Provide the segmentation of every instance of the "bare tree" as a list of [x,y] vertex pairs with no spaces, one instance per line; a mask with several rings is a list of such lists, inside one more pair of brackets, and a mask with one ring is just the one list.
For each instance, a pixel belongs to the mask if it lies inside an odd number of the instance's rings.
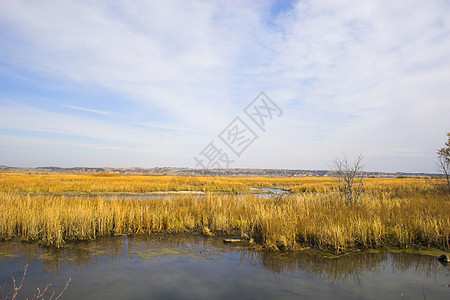
[[359,200],[362,190],[364,186],[364,171],[363,173],[364,166],[362,162],[364,157],[360,153],[356,158],[353,163],[349,163],[347,155],[343,155],[343,157],[338,157],[334,158],[332,162],[332,166],[333,172],[336,177],[336,182],[337,182],[341,198],[348,205],[356,204]]
[[[29,264],[25,265],[23,275],[20,283],[17,287],[16,285],[16,281],[14,277],[12,277],[12,281],[13,285],[12,289],[9,293],[4,295],[0,295],[1,300],[15,300],[18,295],[21,289],[27,272],[28,265]],[[45,294],[50,286],[48,283],[42,291],[38,288],[37,289],[37,294],[34,294],[32,298],[30,299],[35,300],[44,299]],[[69,285],[71,278],[69,278],[65,286],[58,296],[53,300],[57,300],[60,299],[62,295],[66,290]],[[52,300],[55,295],[54,291],[48,300]],[[0,286],[0,291],[2,287],[4,286]],[[27,299],[29,298],[24,298]]]
[[450,193],[450,131],[448,134],[447,132],[448,140],[445,145],[445,147],[441,148],[437,151],[438,159],[437,163],[438,169],[445,175],[447,182],[448,190]]

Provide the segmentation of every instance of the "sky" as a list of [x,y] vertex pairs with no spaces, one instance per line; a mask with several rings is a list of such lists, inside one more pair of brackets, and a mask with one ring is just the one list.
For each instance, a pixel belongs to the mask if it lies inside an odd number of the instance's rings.
[[[328,169],[334,158],[346,155],[351,159],[362,152],[366,171],[407,172],[436,172],[436,150],[444,145],[450,126],[450,1],[331,1],[198,1],[194,0],[134,1],[0,1],[0,165],[20,167],[56,166],[127,167],[209,167],[303,169]],[[259,109],[259,114],[246,113],[247,107]],[[258,127],[257,120],[265,122],[263,127]],[[232,151],[237,146],[242,150]]]

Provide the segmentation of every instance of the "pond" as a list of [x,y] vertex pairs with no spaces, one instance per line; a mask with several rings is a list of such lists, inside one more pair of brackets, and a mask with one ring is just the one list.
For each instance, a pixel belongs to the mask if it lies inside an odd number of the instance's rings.
[[21,281],[24,265],[28,264],[28,271],[18,298],[31,298],[38,288],[42,289],[47,283],[52,283],[47,298],[55,291],[57,295],[65,286],[67,279],[72,279],[62,298],[69,299],[283,299],[426,299],[448,299],[450,278],[448,267],[441,264],[434,257],[409,254],[379,253],[374,254],[364,253],[346,255],[336,259],[304,253],[262,253],[248,250],[235,244],[224,244],[221,239],[212,237],[159,235],[151,237],[136,236],[132,237],[123,236],[100,239],[88,242],[68,243],[66,247],[60,250],[42,247],[35,243],[24,243],[17,241],[0,242],[0,284],[6,283],[0,294],[4,294],[11,289],[11,276]]

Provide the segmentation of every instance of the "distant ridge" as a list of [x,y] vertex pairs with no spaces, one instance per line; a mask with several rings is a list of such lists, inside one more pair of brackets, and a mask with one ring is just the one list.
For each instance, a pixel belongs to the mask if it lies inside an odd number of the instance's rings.
[[[145,168],[137,167],[123,168],[101,167],[57,167],[53,166],[47,167],[25,168],[12,167],[0,165],[0,173],[21,173],[44,174],[99,174],[103,173],[110,174],[115,174],[156,175],[173,175],[196,176],[252,176],[275,177],[321,177],[328,176],[333,177],[334,173],[329,170],[312,170],[290,169],[249,169],[245,168],[223,169],[200,169],[188,168],[166,167]],[[407,177],[438,177],[442,176],[441,174],[423,173],[411,173],[397,172],[393,173],[385,172],[372,172],[368,171],[364,173],[368,177],[386,178]]]

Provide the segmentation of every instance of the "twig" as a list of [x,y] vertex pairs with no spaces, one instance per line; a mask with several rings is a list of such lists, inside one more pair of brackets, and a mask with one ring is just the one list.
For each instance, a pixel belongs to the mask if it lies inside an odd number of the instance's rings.
[[66,283],[65,287],[64,288],[59,295],[54,299],[56,300],[60,299],[60,298],[67,288],[71,280],[71,279],[70,277]]
[[[27,272],[28,265],[29,264],[25,265],[23,274],[22,279],[19,286],[16,286],[16,281],[14,277],[12,276],[12,280],[13,286],[12,290],[7,294],[3,296],[1,296],[1,300],[6,300],[10,299],[12,300],[16,298],[18,294],[21,289]],[[47,284],[43,290],[41,291],[38,287],[37,290],[37,294],[30,299],[34,300],[43,299],[44,296],[51,284]],[[66,283],[65,287],[64,288],[61,292],[55,299],[55,300],[59,300],[68,287],[71,280],[71,278],[69,278]],[[55,292],[54,291],[49,299],[51,300],[55,294]],[[1,286],[0,285],[0,289],[4,287],[5,285]],[[28,300],[28,298],[24,298],[26,299]]]

